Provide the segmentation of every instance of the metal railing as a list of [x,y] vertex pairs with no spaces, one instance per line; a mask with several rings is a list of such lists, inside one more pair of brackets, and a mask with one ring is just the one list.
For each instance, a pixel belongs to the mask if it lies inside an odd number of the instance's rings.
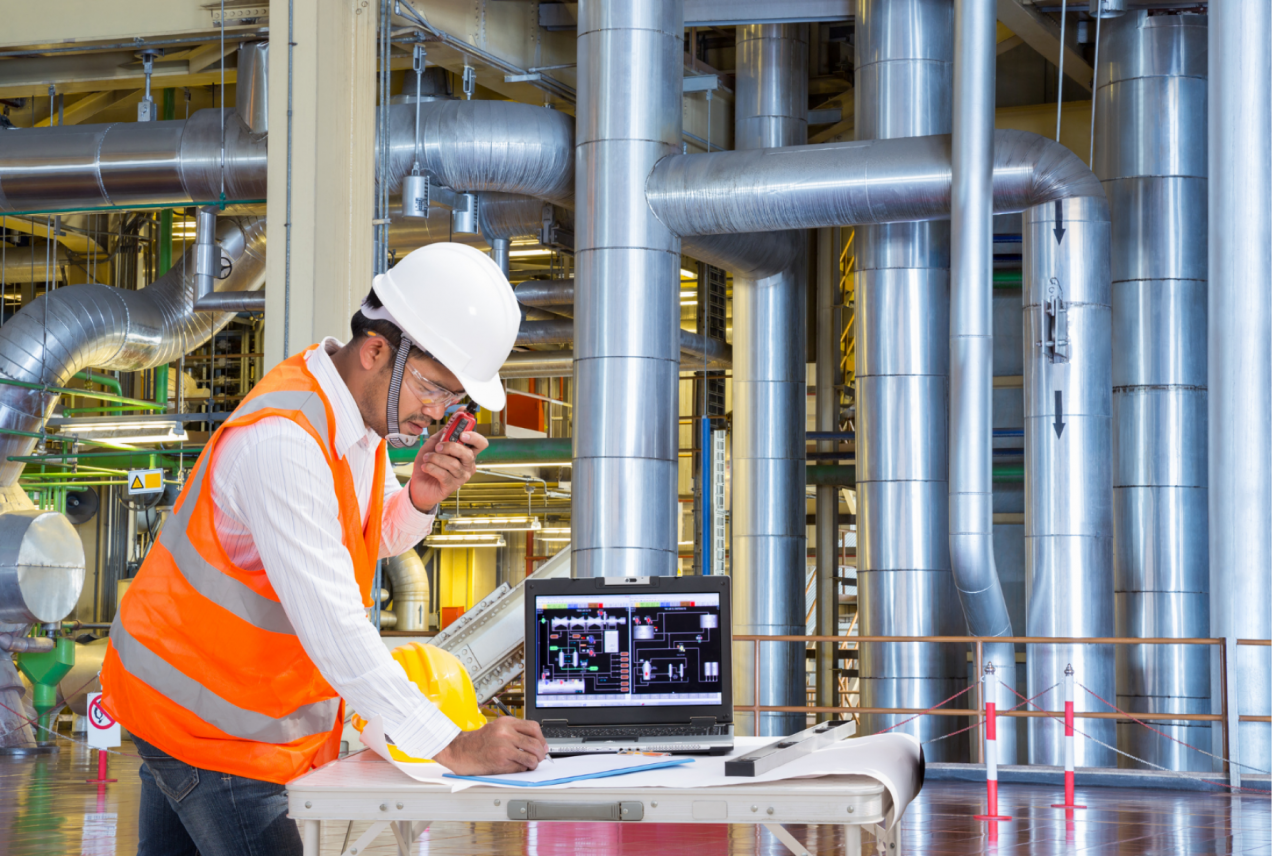
[[[976,708],[883,708],[852,706],[830,707],[812,705],[798,706],[759,705],[758,700],[761,671],[762,643],[833,644],[842,651],[844,644],[885,643],[969,644],[973,646],[974,676],[983,674],[983,648],[986,643],[1089,645],[1186,645],[1219,646],[1219,713],[1203,714],[1169,713],[1133,713],[1133,718],[1144,721],[1190,721],[1219,722],[1223,730],[1222,753],[1225,765],[1230,770],[1230,733],[1238,722],[1272,723],[1272,716],[1242,715],[1229,709],[1229,648],[1237,646],[1272,647],[1272,640],[1249,639],[1199,638],[1049,637],[899,636],[734,635],[734,645],[751,643],[754,654],[754,686],[756,690],[749,704],[735,703],[736,710],[751,712],[755,717],[764,712],[794,712],[849,715],[871,714],[890,715],[930,715],[964,717],[983,717],[985,711],[983,693],[977,680]],[[1000,710],[996,714],[1001,717],[1064,717],[1064,710]],[[1077,718],[1128,720],[1127,713],[1117,712],[1074,711]]]

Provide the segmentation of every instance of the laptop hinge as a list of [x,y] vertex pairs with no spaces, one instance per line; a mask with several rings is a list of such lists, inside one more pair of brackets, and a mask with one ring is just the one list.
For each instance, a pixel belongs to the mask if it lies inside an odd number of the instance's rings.
[[713,716],[695,716],[690,718],[690,726],[710,727],[713,726],[717,723],[717,718]]
[[570,722],[566,719],[544,719],[540,721],[542,726],[563,727],[568,727]]

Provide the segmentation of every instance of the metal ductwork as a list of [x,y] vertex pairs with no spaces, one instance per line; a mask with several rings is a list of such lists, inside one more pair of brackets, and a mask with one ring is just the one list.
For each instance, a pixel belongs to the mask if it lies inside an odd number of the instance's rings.
[[[1101,177],[1110,203],[1112,258],[1112,405],[1114,449],[1114,596],[1118,637],[1210,637],[1206,454],[1207,100],[1207,17],[1199,15],[1152,16],[1141,10],[1104,23],[1099,52],[1111,62],[1101,65],[1097,89],[1095,172]],[[1210,651],[1198,646],[1117,646],[1118,707],[1133,712],[1210,713]],[[1209,743],[1210,723],[1180,721],[1153,723],[1159,734],[1128,722],[1118,724],[1119,747],[1153,764],[1176,770],[1210,771],[1211,760],[1168,738],[1199,746]]]
[[413,548],[400,555],[385,560],[385,573],[392,586],[393,610],[397,623],[394,629],[402,631],[423,631],[428,629],[429,607],[429,582],[426,567],[420,555]]
[[[138,371],[169,363],[196,348],[227,324],[234,315],[193,311],[196,288],[196,248],[192,246],[170,271],[142,290],[132,291],[93,283],[59,288],[27,304],[0,329],[0,374],[11,380],[62,387],[78,372],[90,367],[122,371]],[[265,223],[264,219],[221,217],[217,234],[222,256],[233,265],[228,278],[216,281],[216,291],[253,291],[261,287],[265,273]],[[0,427],[11,431],[38,432],[56,404],[59,395],[11,385],[0,385]],[[25,465],[9,460],[10,456],[30,456],[36,438],[8,434],[0,437],[0,487],[14,484]]]
[[[806,451],[805,447],[806,339],[805,253],[796,252],[784,268],[763,278],[746,277],[733,267],[734,347],[732,466],[732,567],[735,633],[766,635],[802,635],[805,631],[805,577],[807,544],[805,518]],[[737,29],[737,81],[735,109],[735,144],[738,149],[765,149],[801,145],[807,140],[808,27],[800,24],[748,25]],[[757,698],[763,706],[802,706],[805,702],[804,644],[768,643],[762,646],[758,680],[753,646],[741,646],[734,655],[734,688],[739,700]],[[763,713],[755,723],[753,715],[740,710],[735,713],[738,733],[785,736],[803,729],[806,717],[797,713]],[[798,250],[808,246],[805,233],[778,233]]]
[[[679,235],[704,235],[816,228],[826,224],[885,224],[948,219],[951,205],[951,136],[943,135],[804,146],[790,148],[668,156],[658,163],[647,183],[649,205],[660,220]],[[1104,197],[1100,182],[1074,153],[1054,141],[1025,131],[997,130],[994,135],[993,205],[995,214],[1021,212],[1032,206],[1078,196]]]
[[[177,207],[219,201],[223,190],[228,201],[264,200],[266,196],[266,141],[264,135],[253,134],[235,111],[206,110],[195,111],[188,120],[139,123],[130,122],[92,125],[69,125],[13,131],[0,136],[0,213],[166,205]],[[225,166],[221,169],[222,115],[224,119]]]
[[[1012,626],[996,565],[993,540],[992,432],[993,424],[993,321],[992,298],[993,188],[996,21],[993,8],[985,3],[957,3],[955,7],[950,286],[949,386],[949,550],[952,575],[969,634],[984,637],[1013,636]],[[983,645],[983,660],[995,670],[996,705],[1005,710],[1015,706],[1016,667],[1014,643]],[[1001,730],[996,741],[999,763],[1015,763],[1017,730],[1012,722]]]
[[[494,191],[538,197],[565,205],[571,204],[575,177],[573,140],[575,120],[567,114],[548,108],[513,102],[478,100],[467,101],[437,100],[420,103],[421,138],[420,162],[422,169],[446,187],[462,192]],[[390,107],[389,184],[395,192],[415,160],[415,104],[397,104]]]
[[[579,5],[576,167],[576,252],[574,457],[572,503],[572,570],[576,577],[672,575],[677,568],[677,520],[680,239],[649,211],[644,182],[657,161],[680,150],[683,54],[683,10],[681,0],[640,3],[614,3],[586,0]],[[633,420],[629,401],[639,402],[642,418]]]
[[[871,226],[856,230],[855,247],[858,524],[858,607],[862,634],[919,636],[955,634],[965,630],[957,612],[942,605],[954,603],[948,532],[949,223],[918,222]],[[858,140],[898,141],[922,135],[948,133],[952,130],[953,4],[947,0],[860,0],[856,36],[855,134]],[[859,646],[862,706],[928,708],[964,685],[966,672],[961,646],[890,644]],[[926,741],[959,729],[957,720],[923,716],[903,729]],[[958,735],[932,745],[934,761],[967,757],[967,739]],[[899,724],[906,716],[863,716],[865,734]]]
[[[1207,339],[1210,620],[1210,635],[1220,638],[1272,639],[1272,426],[1272,290],[1266,286],[1272,265],[1272,102],[1267,96],[1267,83],[1272,77],[1272,4],[1213,2],[1208,9],[1208,256]],[[1227,652],[1235,661],[1235,680],[1228,680],[1229,706],[1244,715],[1272,715],[1272,648],[1243,646]],[[1242,722],[1228,737],[1232,759],[1260,770],[1272,770],[1272,723]],[[1221,676],[1212,670],[1212,694],[1218,697]]]

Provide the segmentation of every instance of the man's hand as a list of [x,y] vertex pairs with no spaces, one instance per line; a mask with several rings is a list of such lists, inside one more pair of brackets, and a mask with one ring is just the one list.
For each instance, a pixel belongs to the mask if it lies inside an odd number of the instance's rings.
[[422,445],[415,459],[408,488],[412,502],[419,511],[428,511],[470,480],[475,473],[475,459],[477,454],[489,446],[485,437],[475,431],[462,433],[460,442],[438,443],[441,435],[440,430],[431,435]]
[[534,770],[547,754],[547,746],[538,723],[506,716],[495,719],[476,731],[462,732],[444,749],[434,759],[458,775],[485,775],[511,773]]

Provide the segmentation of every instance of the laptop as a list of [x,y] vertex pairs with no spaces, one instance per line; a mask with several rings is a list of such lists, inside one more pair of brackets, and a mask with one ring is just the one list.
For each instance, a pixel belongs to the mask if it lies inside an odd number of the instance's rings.
[[552,754],[565,755],[627,751],[646,751],[682,754],[725,754],[733,749],[733,704],[731,682],[731,606],[728,576],[682,577],[647,577],[526,580],[526,661],[525,690],[526,718],[539,722]]

